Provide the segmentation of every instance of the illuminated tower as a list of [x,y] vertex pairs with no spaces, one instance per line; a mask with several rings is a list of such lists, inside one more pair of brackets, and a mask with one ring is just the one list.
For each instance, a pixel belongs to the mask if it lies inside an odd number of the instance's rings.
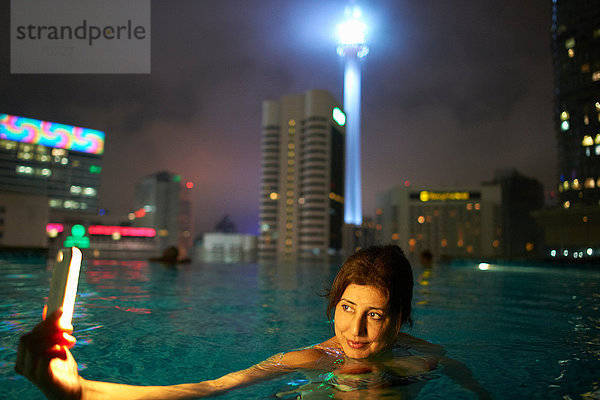
[[361,81],[360,60],[366,56],[369,50],[365,40],[366,25],[361,20],[361,12],[357,5],[349,5],[345,11],[347,20],[338,26],[339,43],[337,49],[338,54],[344,58],[345,65],[344,78],[344,109],[347,115],[346,132],[346,164],[345,215],[344,219],[346,224],[358,225],[362,224],[361,177],[360,144],[360,113]]

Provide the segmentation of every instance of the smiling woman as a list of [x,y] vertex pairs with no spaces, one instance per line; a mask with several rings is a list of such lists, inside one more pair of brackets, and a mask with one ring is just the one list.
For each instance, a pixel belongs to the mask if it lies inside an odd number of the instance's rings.
[[[375,395],[391,387],[403,386],[425,379],[430,371],[437,369],[439,363],[450,363],[459,383],[483,398],[488,398],[487,392],[471,379],[469,371],[461,364],[444,357],[444,350],[439,346],[399,332],[403,322],[410,321],[413,277],[411,268],[402,251],[396,245],[364,249],[350,257],[337,275],[329,293],[329,314],[335,309],[334,322],[335,336],[324,342],[298,350],[277,354],[258,364],[213,380],[170,386],[135,386],[87,380],[78,375],[76,362],[68,349],[74,345],[74,338],[58,324],[61,312],[54,313],[21,339],[15,369],[37,385],[48,398],[69,398],[80,399],[97,398],[118,399],[147,398],[188,398],[211,397],[267,379],[271,379],[290,372],[302,372],[311,378],[310,383],[291,393],[280,393],[284,398],[291,394],[295,398],[309,396],[315,385],[326,388],[328,396],[333,397],[348,391],[362,390]],[[421,385],[411,385],[408,390],[419,392]]]

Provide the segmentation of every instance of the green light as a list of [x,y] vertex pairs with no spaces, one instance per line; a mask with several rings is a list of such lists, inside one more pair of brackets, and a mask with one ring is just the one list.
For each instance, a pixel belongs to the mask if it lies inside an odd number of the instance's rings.
[[181,175],[174,175],[173,177],[173,181],[176,182],[181,182]]
[[86,231],[84,226],[80,225],[81,224],[76,224],[71,228],[71,232],[72,236],[68,236],[64,242],[64,247],[71,247],[75,246],[81,248],[90,248],[90,238],[85,236]]
[[335,107],[332,112],[332,116],[338,125],[343,126],[345,125],[346,120],[346,116],[344,112],[342,112],[340,108],[336,107]]
[[71,228],[71,232],[74,237],[77,238],[81,238],[85,236],[85,229],[82,225],[78,224],[76,224]]
[[90,173],[94,173],[99,174],[101,172],[102,168],[100,166],[94,165],[90,165],[89,170]]

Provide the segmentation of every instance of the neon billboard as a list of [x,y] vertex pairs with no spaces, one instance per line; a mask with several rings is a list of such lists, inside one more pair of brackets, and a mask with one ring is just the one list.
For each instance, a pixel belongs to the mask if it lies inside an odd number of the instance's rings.
[[92,129],[73,126],[57,123],[38,120],[30,118],[15,116],[7,114],[0,114],[0,139],[3,139],[20,142],[41,145],[54,148],[58,148],[92,154],[102,154],[104,150],[104,140],[105,136],[104,132]]

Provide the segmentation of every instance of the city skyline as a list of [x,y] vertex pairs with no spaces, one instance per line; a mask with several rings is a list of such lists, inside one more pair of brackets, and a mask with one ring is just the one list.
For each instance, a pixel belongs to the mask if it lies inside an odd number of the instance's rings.
[[[143,176],[167,169],[195,183],[193,199],[196,233],[208,231],[228,213],[242,232],[256,233],[258,229],[261,100],[316,88],[328,89],[340,102],[343,97],[343,64],[335,53],[335,27],[343,17],[345,1],[320,2],[315,0],[284,2],[266,1],[256,5],[223,1],[152,3],[152,74],[146,75],[10,75],[8,56],[0,60],[0,112],[98,129],[107,133],[100,204],[114,214],[126,214],[133,205],[133,187]],[[551,1],[519,2],[515,1],[469,2],[417,2],[393,1],[358,2],[370,19],[370,54],[363,68],[362,157],[364,216],[374,215],[376,194],[408,180],[415,185],[473,185],[492,178],[497,168],[517,168],[522,174],[541,180],[547,191],[555,190],[556,146],[552,115],[553,99],[552,65],[550,51]],[[9,55],[9,0],[1,1],[2,49]]]

